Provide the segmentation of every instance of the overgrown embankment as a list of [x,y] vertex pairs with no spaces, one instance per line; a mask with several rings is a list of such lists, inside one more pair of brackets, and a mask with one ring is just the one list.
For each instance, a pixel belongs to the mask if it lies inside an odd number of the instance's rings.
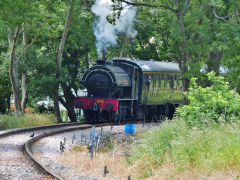
[[141,139],[137,145],[135,145],[129,153],[127,157],[128,162],[133,166],[136,171],[135,174],[140,178],[145,178],[159,175],[159,177],[173,177],[178,176],[187,172],[189,176],[204,175],[210,175],[220,171],[236,170],[240,173],[240,123],[231,123],[233,124],[224,123],[212,125],[203,129],[195,128],[189,128],[184,121],[177,119],[166,122],[161,126],[154,129],[141,135]]
[[23,115],[0,115],[0,130],[10,129],[17,128],[30,127],[47,125],[54,124],[58,123],[57,122],[53,114],[25,114]]
[[141,139],[137,144],[133,146],[131,151],[127,154],[126,158],[131,165],[135,167],[135,173],[138,178],[150,178],[154,179],[175,178],[179,179],[192,178],[214,178],[212,179],[226,178],[230,179],[239,178],[240,172],[240,123],[239,119],[240,107],[240,95],[229,89],[229,84],[225,82],[223,77],[215,77],[213,73],[209,73],[208,77],[212,84],[212,87],[203,88],[197,85],[194,78],[192,81],[190,90],[186,95],[190,102],[190,104],[179,108],[177,112],[177,116],[174,120],[164,122],[161,126],[143,134]]

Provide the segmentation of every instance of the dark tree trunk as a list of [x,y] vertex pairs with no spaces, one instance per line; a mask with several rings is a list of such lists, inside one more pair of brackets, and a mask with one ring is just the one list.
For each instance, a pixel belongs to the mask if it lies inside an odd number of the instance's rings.
[[[13,92],[14,99],[15,113],[17,114],[21,113],[21,105],[20,94],[19,77],[18,68],[18,64],[16,61],[15,55],[16,45],[19,33],[20,27],[21,26],[17,26],[15,29],[14,37],[8,41],[12,43],[9,44],[10,48],[10,59],[9,74],[12,88]],[[11,37],[11,35],[8,36]]]
[[68,112],[68,117],[69,117],[71,122],[77,122],[76,113],[75,115],[74,106],[74,102],[70,104],[69,103],[68,101],[70,100],[68,98],[66,102],[62,99],[64,98],[59,97],[59,100],[67,110]]
[[68,115],[70,119],[71,122],[76,122],[77,120],[76,115],[74,109],[74,100],[75,96],[73,95],[70,87],[65,85],[62,85],[63,90],[64,94],[64,99],[60,97],[59,96],[59,100],[67,110],[68,111]]
[[62,35],[62,37],[59,48],[57,58],[57,65],[56,80],[54,96],[54,110],[56,118],[59,123],[62,122],[60,114],[59,101],[59,93],[58,95],[59,87],[60,71],[62,64],[62,57],[65,43],[67,36],[68,31],[71,17],[73,6],[73,0],[70,8],[65,22],[64,31]]
[[[26,108],[27,98],[26,81],[27,83],[27,71],[25,67],[22,73],[22,83],[21,87],[22,91],[22,96],[21,107],[23,114],[25,109]],[[24,24],[23,27],[23,44],[25,49],[27,46],[27,39],[26,28]],[[26,56],[25,57],[26,59]]]
[[59,105],[59,101],[58,88],[55,89],[54,98],[54,111],[55,117],[56,117],[58,122],[61,123],[62,122],[61,117]]
[[11,109],[11,104],[10,99],[11,101],[11,95],[9,96],[7,96],[7,107],[9,113]]
[[22,86],[21,84],[22,92],[22,96],[21,107],[23,114],[25,109],[26,108],[27,98],[27,96],[26,84],[27,78],[27,72],[25,69],[22,73]]
[[[184,92],[188,90],[190,81],[189,79],[185,77],[185,75],[188,71],[188,64],[190,57],[188,49],[187,38],[186,30],[184,20],[184,14],[182,9],[180,6],[179,2],[177,2],[178,8],[178,9],[176,12],[176,14],[180,31],[181,37],[182,35],[181,45],[181,49],[182,53],[181,57],[178,61],[180,70],[181,70],[182,77],[182,81],[183,89]],[[184,96],[183,103],[183,104],[187,104],[187,100]],[[189,1],[188,2],[189,4]]]
[[210,51],[208,54],[207,68],[207,72],[211,72],[212,71],[216,72],[216,75],[219,75],[219,71],[221,63],[222,55],[223,57],[223,52],[221,51]]
[[[76,122],[77,120],[76,115],[74,109],[74,100],[75,96],[73,95],[72,88],[74,88],[74,83],[62,83],[61,85],[62,87],[64,99],[60,97],[59,98],[60,101],[67,110],[68,111],[68,115],[70,119],[71,122]],[[75,60],[74,64],[73,62],[74,67],[73,71],[73,75],[71,79],[71,82],[75,82],[78,74],[78,70],[80,63],[79,59],[78,58],[78,50],[71,51],[68,52],[71,54],[71,58]]]
[[[186,78],[182,78],[183,90],[185,93],[188,89],[190,84],[190,80]],[[188,104],[188,100],[184,95],[183,100],[183,104],[185,104],[183,105]]]

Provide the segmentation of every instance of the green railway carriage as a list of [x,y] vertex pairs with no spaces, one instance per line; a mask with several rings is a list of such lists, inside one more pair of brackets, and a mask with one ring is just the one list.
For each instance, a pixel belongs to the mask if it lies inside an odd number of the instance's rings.
[[[137,95],[140,103],[146,105],[154,105],[175,104],[181,104],[183,99],[182,86],[182,82],[180,76],[180,71],[177,63],[169,62],[148,61],[135,60],[129,59],[114,59],[113,61],[125,64],[130,64],[138,68],[139,78],[137,79],[138,89],[139,94]],[[134,89],[134,85],[132,88]],[[137,97],[132,97],[135,98]]]
[[180,79],[180,74],[178,66],[179,65],[175,63],[161,62],[152,62],[150,61],[143,66],[139,66],[142,68],[143,78],[142,86],[141,103],[144,104],[148,105],[171,104],[179,104],[181,103],[183,98],[182,89],[182,82]]

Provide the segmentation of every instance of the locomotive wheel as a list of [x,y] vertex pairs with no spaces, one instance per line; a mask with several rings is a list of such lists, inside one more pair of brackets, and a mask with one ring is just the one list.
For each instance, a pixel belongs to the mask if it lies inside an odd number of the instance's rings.
[[92,110],[84,110],[84,117],[87,122],[93,122],[94,120],[94,112],[93,114]]
[[111,112],[109,111],[104,111],[106,110],[102,111],[99,113],[99,121],[102,122],[110,122]]
[[176,109],[174,104],[169,104],[168,107],[168,117],[169,119],[173,119],[174,113],[175,113],[175,109]]

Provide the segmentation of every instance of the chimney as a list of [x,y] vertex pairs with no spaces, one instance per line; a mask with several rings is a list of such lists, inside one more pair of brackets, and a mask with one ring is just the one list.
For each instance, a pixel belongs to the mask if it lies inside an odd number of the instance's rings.
[[102,60],[105,61],[106,61],[106,56],[105,58],[106,54],[106,51],[104,47],[102,50]]

